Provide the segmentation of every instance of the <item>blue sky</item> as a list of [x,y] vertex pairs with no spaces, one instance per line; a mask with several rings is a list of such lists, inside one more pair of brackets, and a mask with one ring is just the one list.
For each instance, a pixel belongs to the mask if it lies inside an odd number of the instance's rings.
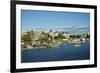
[[40,30],[48,30],[52,29],[54,31],[65,31],[73,33],[76,33],[89,32],[90,24],[90,14],[88,13],[84,13],[80,12],[82,13],[76,12],[62,12],[48,11],[44,11],[28,10],[21,10],[21,19],[22,31],[25,31],[33,29]]

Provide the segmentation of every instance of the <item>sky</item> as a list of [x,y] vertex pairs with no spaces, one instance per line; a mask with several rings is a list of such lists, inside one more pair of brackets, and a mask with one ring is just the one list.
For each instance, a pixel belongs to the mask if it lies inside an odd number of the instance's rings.
[[37,30],[48,31],[51,29],[53,31],[64,31],[72,33],[82,33],[89,32],[90,28],[90,15],[89,13],[71,12],[61,12],[51,11],[47,11],[31,10],[21,10],[21,19],[22,31],[28,31],[33,29]]

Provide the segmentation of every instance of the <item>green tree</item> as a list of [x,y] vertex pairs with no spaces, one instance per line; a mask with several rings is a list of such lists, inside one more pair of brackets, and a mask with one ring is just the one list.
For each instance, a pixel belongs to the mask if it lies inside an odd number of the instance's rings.
[[32,44],[32,40],[31,36],[29,32],[26,32],[28,33],[22,36],[22,40],[25,44],[30,45]]

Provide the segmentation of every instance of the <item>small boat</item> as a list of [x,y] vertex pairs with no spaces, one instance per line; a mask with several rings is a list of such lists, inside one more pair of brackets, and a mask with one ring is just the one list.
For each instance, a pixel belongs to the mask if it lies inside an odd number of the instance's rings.
[[80,44],[74,44],[75,47],[80,47],[82,45]]

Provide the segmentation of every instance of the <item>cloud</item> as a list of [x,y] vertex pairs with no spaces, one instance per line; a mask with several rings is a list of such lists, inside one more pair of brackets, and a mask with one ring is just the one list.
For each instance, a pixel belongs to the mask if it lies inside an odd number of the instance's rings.
[[73,33],[73,34],[76,33],[83,33],[91,31],[90,30],[90,26],[70,26],[66,27],[60,27],[56,28],[58,27],[54,28],[56,27],[52,28],[36,28],[36,30],[44,31],[47,30],[49,31],[51,29],[54,31],[60,31],[61,33],[61,31]]

